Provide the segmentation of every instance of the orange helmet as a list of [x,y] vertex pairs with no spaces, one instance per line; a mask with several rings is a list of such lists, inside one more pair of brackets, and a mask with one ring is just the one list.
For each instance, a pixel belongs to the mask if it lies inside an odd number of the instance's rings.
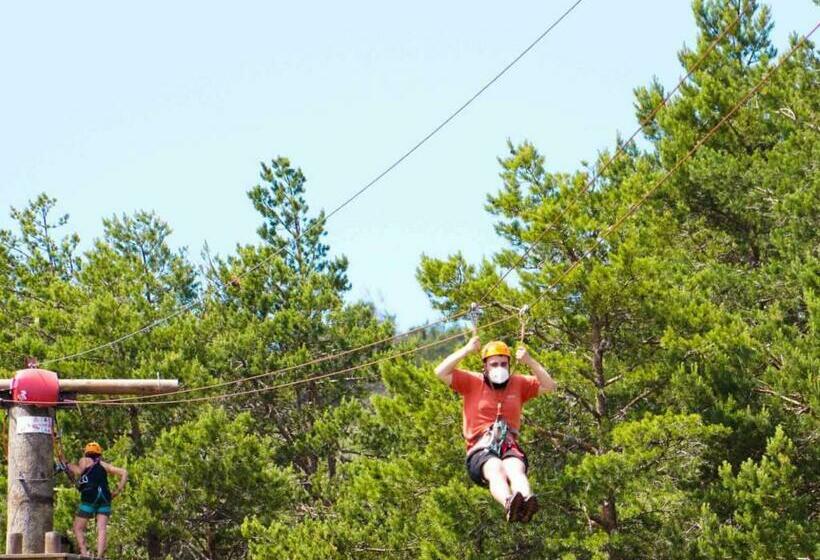
[[102,448],[99,443],[95,442],[90,442],[85,445],[84,449],[84,453],[92,453],[98,455],[102,455]]
[[486,360],[488,357],[501,355],[510,358],[511,354],[509,347],[502,341],[491,341],[484,346],[481,352],[481,356],[482,360]]

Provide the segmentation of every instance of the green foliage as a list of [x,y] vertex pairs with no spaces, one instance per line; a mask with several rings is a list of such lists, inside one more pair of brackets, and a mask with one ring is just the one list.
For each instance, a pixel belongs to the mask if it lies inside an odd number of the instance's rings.
[[798,452],[794,444],[779,426],[768,442],[765,455],[757,462],[750,459],[743,462],[735,475],[730,464],[724,463],[719,470],[720,480],[713,492],[715,506],[704,505],[701,514],[702,533],[699,538],[698,547],[704,558],[748,558],[756,560],[802,557],[811,557],[817,554],[820,541],[820,528],[817,523],[805,523],[817,515],[817,499],[812,494],[812,485],[807,485],[793,461]]
[[123,519],[112,545],[127,550],[130,554],[172,558],[193,557],[224,558],[243,558],[246,544],[240,537],[240,528],[245,517],[252,516],[261,519],[271,519],[290,504],[299,494],[293,475],[274,463],[275,450],[271,438],[255,434],[255,420],[248,414],[241,414],[231,419],[224,410],[205,408],[194,421],[166,430],[157,440],[151,452],[132,464],[133,486],[122,503],[118,505],[117,516]]
[[[265,220],[259,232],[263,245],[238,247],[236,255],[214,259],[207,274],[211,284],[199,327],[208,340],[199,359],[224,380],[236,380],[270,371],[291,368],[274,378],[261,379],[242,386],[260,389],[271,383],[298,383],[280,391],[255,393],[245,397],[241,403],[226,402],[231,411],[250,411],[257,417],[270,420],[260,423],[259,429],[286,444],[278,448],[277,461],[294,465],[308,485],[308,479],[322,468],[334,470],[341,451],[337,445],[317,445],[314,424],[347,399],[365,394],[374,378],[375,368],[365,368],[342,376],[306,383],[299,381],[322,372],[346,369],[371,359],[387,348],[376,342],[393,335],[392,322],[380,320],[373,306],[364,302],[344,303],[344,295],[349,286],[346,276],[347,261],[343,257],[329,259],[327,245],[322,243],[324,214],[311,219],[303,197],[305,178],[301,170],[292,168],[287,158],[279,158],[262,167],[263,185],[256,185],[248,195]],[[293,369],[315,356],[340,353],[365,345],[370,347],[317,365]]]
[[[657,80],[635,89],[635,108],[647,142],[640,147],[618,138],[591,163],[569,172],[551,170],[548,156],[531,143],[510,144],[500,163],[500,186],[485,205],[506,248],[475,264],[457,252],[444,260],[422,256],[416,278],[436,309],[451,315],[484,298],[484,325],[529,304],[524,343],[558,381],[559,392],[527,404],[521,436],[542,510],[528,526],[508,525],[487,491],[471,483],[464,469],[460,399],[433,376],[434,364],[454,348],[457,324],[423,330],[388,344],[395,325],[369,302],[350,302],[346,258],[330,258],[323,211],[312,215],[305,201],[307,176],[282,156],[261,165],[260,181],[247,195],[260,215],[259,240],[221,256],[204,249],[206,265],[198,269],[185,251],[171,249],[171,227],[150,211],[105,218],[101,235],[84,254],[55,201],[44,194],[11,213],[16,228],[0,232],[0,362],[8,376],[30,355],[45,359],[80,354],[48,365],[63,377],[176,378],[196,389],[215,382],[230,384],[190,395],[216,398],[227,391],[247,391],[240,397],[187,406],[84,407],[59,412],[64,448],[74,459],[89,438],[102,442],[109,462],[128,468],[132,479],[112,518],[112,556],[129,559],[281,558],[539,558],[590,559],[809,558],[818,556],[820,359],[820,214],[818,54],[810,43],[797,51],[757,94],[615,232],[609,226],[624,216],[776,62],[769,9],[754,0],[695,0],[696,42],[678,54],[685,71],[704,59],[676,96],[651,119],[647,118],[666,93]],[[66,533],[78,498],[73,488],[61,483],[56,498],[55,526]],[[520,327],[514,317],[480,333],[514,343]],[[169,320],[87,355],[83,352],[173,314]],[[427,343],[424,353],[360,366]],[[739,14],[739,21],[707,56],[706,49]]]
[[277,252],[282,252],[285,263],[301,277],[307,276],[310,271],[327,272],[335,290],[342,291],[349,289],[349,284],[345,275],[347,260],[343,257],[332,260],[327,259],[329,247],[319,240],[327,234],[324,230],[325,216],[323,211],[315,218],[308,218],[308,207],[304,199],[306,178],[300,168],[294,169],[287,158],[280,157],[271,161],[270,167],[262,162],[261,177],[266,186],[258,185],[252,188],[248,195],[257,211],[265,218],[265,222],[258,230],[259,236]]
[[[210,267],[199,275],[184,251],[173,251],[169,244],[171,228],[152,212],[142,212],[103,220],[103,234],[84,255],[76,255],[76,235],[56,241],[55,229],[67,226],[67,217],[53,218],[56,202],[43,195],[22,211],[13,211],[20,233],[1,231],[0,261],[9,313],[0,314],[0,348],[9,373],[22,366],[23,356],[34,355],[42,359],[78,354],[49,365],[63,377],[106,378],[178,378],[183,386],[194,388],[220,381],[236,382],[273,369],[295,366],[316,355],[343,351],[389,337],[394,329],[367,302],[344,302],[346,259],[327,259],[328,246],[321,243],[323,218],[309,219],[302,197],[304,177],[281,158],[262,168],[268,191],[256,186],[249,195],[265,219],[260,246],[237,247],[237,256],[210,258]],[[356,414],[359,396],[372,389],[373,369],[303,385],[297,383],[317,371],[348,367],[386,351],[385,345],[371,344],[371,349],[278,376],[223,388],[223,392],[251,387],[263,390],[242,401],[223,401],[224,408],[212,410],[191,406],[140,406],[138,399],[123,407],[84,407],[59,413],[65,451],[75,461],[86,440],[100,440],[110,461],[132,469],[132,487],[112,520],[113,546],[124,557],[166,558],[242,557],[248,549],[239,532],[245,517],[268,523],[286,506],[310,494],[312,476],[330,471],[347,452],[338,436],[345,432],[345,415]],[[57,494],[57,528],[67,532],[77,501],[76,492],[64,485]],[[153,328],[86,354],[86,350],[147,326]],[[291,389],[269,393],[266,383],[297,382]],[[225,438],[234,438],[250,451],[237,455]],[[241,282],[227,283],[233,274],[242,277]],[[190,395],[217,395],[213,391]]]

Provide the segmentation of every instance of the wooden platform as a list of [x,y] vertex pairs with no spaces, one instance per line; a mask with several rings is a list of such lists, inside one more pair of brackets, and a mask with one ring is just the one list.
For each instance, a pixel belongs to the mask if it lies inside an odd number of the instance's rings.
[[[51,559],[74,560],[91,560],[90,557],[67,553],[31,553],[29,554],[0,554],[0,560],[32,560]],[[99,560],[105,560],[103,559],[96,559]]]

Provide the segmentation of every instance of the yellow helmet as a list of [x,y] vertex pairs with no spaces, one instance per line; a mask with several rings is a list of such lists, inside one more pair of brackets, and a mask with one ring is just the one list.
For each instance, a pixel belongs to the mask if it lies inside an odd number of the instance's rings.
[[95,442],[90,442],[85,445],[84,449],[84,453],[88,454],[89,453],[97,454],[98,455],[102,455],[102,449],[99,443]]
[[488,357],[501,355],[510,358],[511,354],[509,347],[502,341],[491,341],[484,346],[481,352],[481,356],[482,360],[486,360]]

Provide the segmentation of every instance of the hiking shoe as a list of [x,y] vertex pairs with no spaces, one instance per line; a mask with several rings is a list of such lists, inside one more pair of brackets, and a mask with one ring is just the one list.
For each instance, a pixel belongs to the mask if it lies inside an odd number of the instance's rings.
[[514,495],[507,498],[505,506],[507,522],[514,522],[520,520],[521,507],[525,501],[523,497],[518,491]]
[[536,495],[531,495],[523,500],[523,503],[520,510],[520,521],[524,523],[528,523],[536,512],[538,511],[539,507],[538,501]]

